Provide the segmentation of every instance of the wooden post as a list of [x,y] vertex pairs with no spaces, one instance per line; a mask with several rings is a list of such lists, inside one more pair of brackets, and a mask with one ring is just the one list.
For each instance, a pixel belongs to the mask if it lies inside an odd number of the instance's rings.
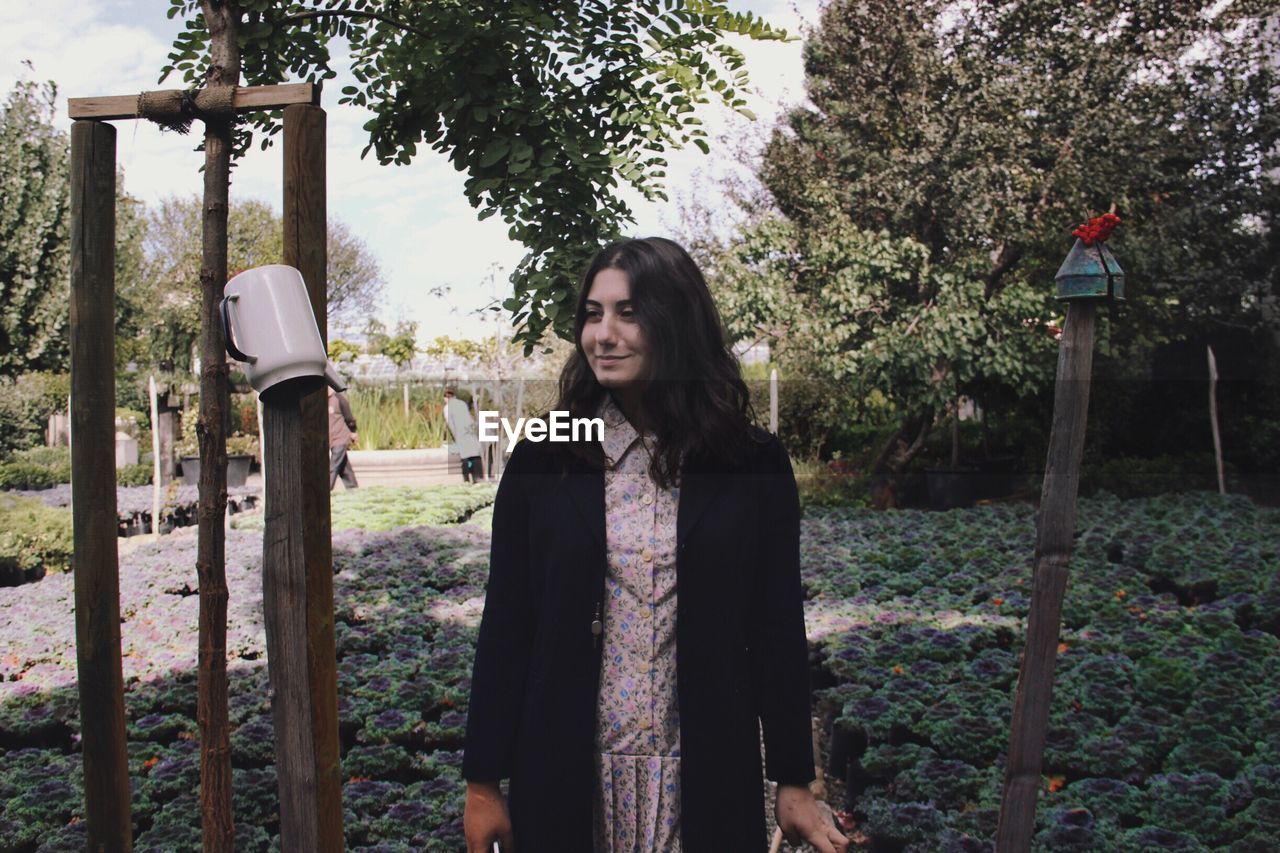
[[271,686],[282,850],[325,850],[318,840],[321,815],[317,812],[317,764],[313,738],[312,687],[308,659],[308,623],[309,575],[305,541],[306,516],[302,445],[305,440],[303,398],[324,389],[321,380],[307,378],[287,381],[264,392],[264,461],[271,471],[265,490],[265,530],[263,542],[263,603],[269,677]]
[[1224,472],[1219,423],[1216,402],[1216,389],[1218,378],[1215,357],[1211,346],[1207,346],[1208,367],[1210,380],[1209,389],[1209,402],[1211,423],[1215,454],[1216,468],[1220,494],[1226,494]]
[[161,489],[160,438],[158,429],[159,413],[157,387],[153,374],[149,378],[149,399],[150,409],[153,462],[152,531],[156,536],[160,536]]
[[88,841],[90,851],[127,851],[133,849],[122,676],[114,450],[115,381],[114,376],[115,128],[98,122],[75,121],[71,135],[71,297],[70,301],[72,428],[73,563],[77,656]]
[[[301,626],[305,652],[305,706],[280,708],[292,721],[276,716],[277,750],[288,725],[304,732],[307,757],[277,764],[281,793],[282,843],[286,849],[337,851],[343,850],[340,754],[338,732],[335,628],[333,606],[327,396],[325,385],[317,380],[300,389],[298,431],[286,445],[263,452],[271,474],[267,490],[269,528],[265,540],[268,544],[283,536],[298,544],[305,571],[304,594],[289,605],[306,616]],[[296,267],[303,274],[322,339],[327,342],[327,265],[325,176],[326,116],[323,109],[305,104],[287,107],[284,114],[284,263]],[[270,426],[272,399],[264,399],[264,437],[268,445],[282,436]],[[272,497],[295,502],[301,513],[297,517],[287,509],[269,509]]]
[[769,386],[770,400],[770,411],[769,432],[776,435],[778,431],[778,411],[779,407],[778,384],[778,373],[775,367],[771,370]]
[[1040,784],[1045,733],[1050,709],[1062,607],[1073,543],[1079,476],[1087,420],[1096,314],[1096,305],[1090,300],[1069,301],[1060,346],[1050,439],[1038,518],[1033,581],[1027,632],[1012,718],[1011,735],[996,845],[1000,853],[1029,851]]
[[166,391],[164,404],[159,404],[159,420],[155,430],[159,447],[160,469],[160,483],[165,486],[176,477],[176,466],[174,458],[175,416],[177,409],[169,404],[169,393]]

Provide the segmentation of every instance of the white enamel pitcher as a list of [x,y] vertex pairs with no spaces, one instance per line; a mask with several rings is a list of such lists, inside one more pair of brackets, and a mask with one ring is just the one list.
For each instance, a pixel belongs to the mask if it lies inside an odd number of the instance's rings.
[[277,264],[248,269],[235,276],[225,285],[221,308],[226,349],[231,356],[244,364],[244,370],[253,388],[260,394],[273,386],[290,379],[307,376],[321,376],[337,391],[345,391],[345,385],[326,353],[301,273],[292,266]]

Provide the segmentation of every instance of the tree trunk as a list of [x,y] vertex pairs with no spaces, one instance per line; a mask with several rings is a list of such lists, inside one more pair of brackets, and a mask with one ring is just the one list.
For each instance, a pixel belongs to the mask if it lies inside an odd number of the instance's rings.
[[[933,425],[933,413],[929,411],[921,415],[907,418],[882,448],[872,466],[872,473],[900,474],[920,451],[923,447]],[[915,436],[911,438],[913,431]]]
[[[205,154],[201,284],[201,335],[200,412],[197,424],[201,463],[199,485],[197,566],[199,593],[198,717],[201,746],[200,791],[203,847],[205,851],[234,851],[234,838],[227,702],[226,647],[227,586],[225,573],[226,455],[226,417],[230,406],[224,342],[218,308],[227,275],[227,229],[232,122],[208,117],[205,123]],[[240,58],[236,32],[240,14],[237,0],[202,0],[202,11],[210,33],[210,69],[206,86],[231,86],[239,84]]]

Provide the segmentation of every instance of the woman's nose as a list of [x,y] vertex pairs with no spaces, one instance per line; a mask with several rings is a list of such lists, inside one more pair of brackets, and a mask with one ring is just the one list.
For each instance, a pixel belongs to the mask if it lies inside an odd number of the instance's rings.
[[611,344],[616,342],[617,338],[616,331],[616,319],[610,315],[605,315],[597,326],[596,335],[597,341],[603,344]]

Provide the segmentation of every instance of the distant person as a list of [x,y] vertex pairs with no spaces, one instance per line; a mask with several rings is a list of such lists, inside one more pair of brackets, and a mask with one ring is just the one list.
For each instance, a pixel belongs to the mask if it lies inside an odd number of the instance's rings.
[[483,474],[480,457],[481,449],[474,420],[466,403],[457,398],[455,387],[447,386],[444,392],[444,416],[453,440],[451,445],[461,458],[464,482],[476,483]]
[[330,487],[332,491],[340,475],[346,489],[356,489],[358,484],[347,453],[348,446],[357,439],[357,423],[346,396],[330,387],[328,393],[330,464]]

